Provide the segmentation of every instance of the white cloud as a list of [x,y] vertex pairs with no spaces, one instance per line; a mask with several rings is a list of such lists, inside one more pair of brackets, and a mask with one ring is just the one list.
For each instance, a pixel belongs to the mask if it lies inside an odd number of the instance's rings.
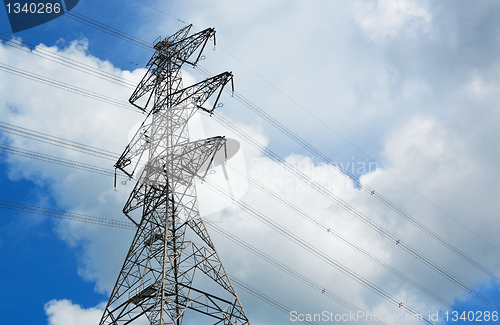
[[[421,31],[428,32],[437,16],[428,5],[410,1],[362,3],[353,10],[347,3],[325,3],[309,5],[297,2],[262,2],[238,6],[217,0],[190,13],[189,18],[204,28],[210,16],[221,35],[218,40],[236,56],[372,156],[379,157],[387,169],[496,246],[500,246],[497,234],[498,189],[494,179],[498,178],[498,96],[495,91],[500,83],[479,66],[459,80],[449,77],[443,64],[425,64],[443,56],[456,65],[448,71],[468,70],[436,45],[420,44],[419,51],[430,53],[426,57],[404,52]],[[0,112],[4,121],[120,153],[127,143],[127,133],[143,116],[2,73],[0,77],[9,81],[0,85]],[[323,223],[450,301],[465,297],[462,291],[336,206],[241,140],[244,164],[239,167]],[[474,285],[488,282],[486,278],[454,255],[436,244],[367,194],[355,188],[352,182],[323,164],[304,155],[300,148],[288,143],[233,100],[225,98],[224,114],[260,142],[280,152],[292,164],[363,213]],[[346,299],[373,312],[399,313],[379,297],[335,270],[233,206],[207,218]],[[112,179],[10,156],[10,172],[13,177],[30,179],[46,185],[58,205],[74,212],[125,220],[120,211],[133,185],[118,186],[118,192],[112,190]],[[436,310],[440,305],[256,190],[250,185],[244,201],[384,289],[424,312]],[[351,159],[354,150],[313,121],[223,52],[208,52],[205,64],[215,71],[235,69],[235,88],[333,158],[346,162],[366,163],[365,159]],[[288,306],[304,312],[345,311],[341,307],[258,259],[209,229],[227,271]],[[72,222],[60,222],[57,227],[60,237],[70,245],[81,248],[78,271],[82,277],[96,284],[96,291],[110,293],[134,233]],[[364,174],[362,180],[487,267],[498,273],[497,253],[447,217],[385,170],[378,169]],[[0,45],[2,62],[123,100],[128,98],[130,91]],[[10,136],[12,145],[111,168],[113,162]],[[122,71],[85,53],[85,43],[80,42],[65,49],[52,50],[137,81],[145,71]],[[268,311],[266,306],[239,290],[247,314],[258,323],[286,324],[288,317]],[[50,324],[59,324],[59,315],[73,310],[77,313],[97,313],[97,309],[86,310],[64,300],[50,302],[47,308]],[[357,37],[353,18],[373,41],[399,37],[403,45],[388,42],[368,48]],[[238,138],[207,117],[202,117],[205,134]],[[440,80],[439,89],[432,83],[435,76]],[[267,13],[285,5],[287,10]],[[254,28],[239,22],[253,22]]]
[[99,306],[90,308],[82,308],[82,306],[75,304],[68,300],[65,299],[61,300],[52,300],[45,304],[45,311],[48,317],[48,325],[93,325],[98,324],[103,312],[103,306]]

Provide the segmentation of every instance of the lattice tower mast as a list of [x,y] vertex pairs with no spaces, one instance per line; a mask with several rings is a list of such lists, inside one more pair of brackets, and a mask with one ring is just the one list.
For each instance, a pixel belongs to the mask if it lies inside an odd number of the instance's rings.
[[[199,108],[211,113],[217,107],[219,98],[225,85],[233,79],[229,71],[182,89],[181,67],[184,63],[195,66],[202,56],[202,52],[210,38],[215,39],[215,29],[209,28],[188,37],[191,24],[168,38],[154,42],[155,53],[147,65],[148,71],[128,101],[146,113],[147,117],[115,165],[116,168],[137,181],[123,211],[138,228],[101,320],[100,324],[181,324],[184,317],[203,318],[199,324],[250,324],[200,216],[194,178],[204,178],[216,155],[225,152],[226,139],[221,136],[195,141],[189,141],[188,121]],[[203,108],[205,103],[213,94],[217,94],[213,107]],[[139,223],[131,215],[132,211],[141,209],[143,214]],[[197,57],[192,61],[188,60],[193,56]]]

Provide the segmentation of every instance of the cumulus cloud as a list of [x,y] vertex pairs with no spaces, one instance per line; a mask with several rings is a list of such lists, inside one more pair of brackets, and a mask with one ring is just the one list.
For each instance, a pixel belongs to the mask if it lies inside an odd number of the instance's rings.
[[[449,16],[431,4],[411,1],[388,2],[328,3],[306,5],[302,2],[257,2],[250,10],[221,1],[201,5],[199,11],[188,12],[183,1],[179,10],[198,26],[215,25],[222,34],[218,42],[297,101],[374,157],[379,157],[379,164],[371,165],[350,147],[318,124],[222,51],[207,54],[207,66],[214,71],[234,68],[236,88],[285,124],[348,168],[365,166],[360,179],[494,272],[498,273],[497,252],[433,205],[437,205],[493,245],[500,246],[497,234],[498,189],[494,179],[498,178],[498,94],[499,81],[490,71],[499,66],[495,56],[480,64],[456,57],[454,50],[442,45],[443,26],[434,22],[446,20]],[[242,157],[228,162],[351,241],[451,302],[467,297],[463,291],[371,229],[293,175],[205,115],[192,125],[197,137],[223,135],[240,140]],[[128,132],[143,119],[141,115],[53,89],[0,72],[8,82],[1,85],[0,107],[3,121],[120,153],[128,142]],[[448,250],[441,247],[358,187],[350,179],[309,155],[248,113],[238,102],[225,96],[224,115],[255,139],[286,157],[289,163],[370,218],[475,286],[488,284],[490,280]],[[400,313],[399,309],[390,305],[375,294],[233,205],[224,203],[229,207],[206,216],[211,221],[349,301],[372,312]],[[444,307],[256,189],[249,185],[242,200],[364,277],[423,313]],[[111,179],[11,156],[9,160],[11,178],[33,180],[48,187],[52,198],[62,207],[74,211],[123,221],[121,210],[133,184],[120,185],[115,193]],[[300,312],[346,312],[343,308],[209,229],[224,264],[229,273]],[[69,245],[80,248],[79,272],[82,277],[95,283],[97,291],[110,293],[134,233],[72,222],[59,222],[57,226],[58,235]],[[2,62],[80,87],[126,100],[131,91],[0,45]],[[145,70],[123,71],[88,54],[85,41],[47,48],[137,82]],[[16,137],[5,137],[15,146],[106,167],[115,163]],[[270,308],[243,292],[238,291],[252,323],[287,324],[289,317],[272,312]],[[96,315],[100,307],[85,309],[66,300],[50,301],[46,306],[49,324],[59,324],[65,313]],[[456,40],[459,45],[469,41],[458,29]],[[288,9],[269,16],[265,12],[284,6]],[[254,29],[240,23],[240,18],[254,22]],[[215,198],[215,194],[200,189],[200,196]],[[245,181],[229,174],[235,185]],[[458,5],[449,9],[458,12],[464,9]],[[207,16],[214,17],[215,23],[207,23]]]
[[378,41],[392,37],[403,32],[410,32],[412,36],[417,36],[421,33],[429,32],[432,16],[427,8],[426,3],[421,1],[403,0],[393,1],[379,0],[377,1],[369,1],[357,2],[353,9],[355,19],[367,35],[373,40]]

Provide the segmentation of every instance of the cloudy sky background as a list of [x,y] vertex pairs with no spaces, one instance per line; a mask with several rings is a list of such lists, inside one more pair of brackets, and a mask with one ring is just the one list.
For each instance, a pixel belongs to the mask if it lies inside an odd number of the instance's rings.
[[[498,143],[499,89],[500,2],[430,1],[148,1],[111,1],[81,0],[74,11],[148,42],[171,34],[191,22],[197,30],[216,27],[217,47],[208,46],[201,65],[213,74],[232,70],[237,91],[395,204],[491,271],[500,276]],[[3,210],[0,231],[0,284],[3,293],[0,309],[6,323],[87,325],[97,324],[133,236],[132,231]],[[115,152],[122,153],[132,129],[144,118],[140,114],[0,71],[0,121]],[[219,113],[360,212],[468,283],[471,287],[500,305],[500,285],[353,185],[352,180],[336,172],[227,94]],[[374,231],[240,139],[242,147],[238,156],[230,163],[335,231],[451,303],[465,310],[494,311]],[[21,157],[0,153],[1,199],[124,221],[121,210],[134,184],[113,186],[113,178]],[[390,303],[233,205],[205,218],[348,301],[373,313],[403,313]],[[135,82],[141,79],[151,52],[65,17],[13,36],[5,14],[1,9],[0,32]],[[422,314],[445,312],[447,308],[374,263],[231,173],[233,187],[249,187],[241,200]],[[209,228],[227,273],[300,313],[345,313],[349,310],[255,256]],[[124,101],[133,91],[19,50],[2,43],[0,47],[0,63]],[[1,143],[110,169],[114,162],[2,132]],[[237,288],[241,300],[252,324],[290,324],[290,317]],[[238,139],[237,135],[207,116],[199,116],[191,128],[199,136],[224,135]],[[185,75],[189,83],[205,78],[195,70],[186,67]],[[201,187],[199,192],[222,205],[223,199]]]

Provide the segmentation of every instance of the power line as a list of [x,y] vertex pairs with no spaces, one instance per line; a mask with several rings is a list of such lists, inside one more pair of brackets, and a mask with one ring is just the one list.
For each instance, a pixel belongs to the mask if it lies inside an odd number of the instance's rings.
[[115,84],[126,87],[130,89],[135,89],[135,84],[128,80],[120,76],[108,72],[99,68],[94,67],[76,60],[69,58],[58,53],[47,50],[18,39],[12,39],[7,35],[0,33],[0,39],[4,40],[4,44],[14,48],[37,56],[70,68]]
[[33,140],[38,141],[71,150],[101,158],[116,161],[119,157],[116,153],[90,146],[80,143],[49,135],[45,133],[35,131],[8,123],[0,121],[0,129],[2,132],[24,137]]
[[[4,200],[0,200],[0,208],[21,212],[41,215],[75,221],[130,230],[137,230],[137,227],[131,223],[93,216],[48,208]],[[268,262],[282,271],[287,273],[312,288],[349,309],[354,312],[365,311],[327,290],[322,286],[281,263],[247,243],[219,227],[206,219],[205,223],[211,228],[219,233],[223,236]],[[264,297],[263,301],[270,304],[283,311],[284,309],[288,314],[290,309],[239,280],[231,276],[231,280],[238,286],[241,284],[247,288],[250,288],[249,293]],[[374,324],[384,325],[386,322],[373,320]]]
[[[337,165],[325,155],[269,115],[241,95],[235,92],[235,97],[241,102],[255,113],[260,116],[286,135],[322,160],[330,167],[340,171],[342,175],[346,176],[361,188],[425,233],[464,259],[469,263],[494,279],[500,283],[500,278],[472,258],[417,220],[386,198],[353,175],[348,170]],[[82,15],[73,15],[88,25],[104,31],[111,35],[118,37],[129,42],[133,40],[132,44],[136,45],[140,44],[148,46],[148,43],[98,22]],[[497,248],[460,222],[434,203],[397,177],[391,173],[393,175],[418,194],[453,219],[472,233],[497,251],[500,252]],[[326,126],[372,160],[375,161],[350,142],[328,126],[322,121],[310,113],[309,113]],[[283,93],[277,88],[270,84],[272,86],[304,110],[304,108]],[[198,66],[197,68],[201,73],[206,75],[208,71]],[[128,37],[120,37],[116,35],[125,35]],[[254,71],[248,67],[253,73]]]
[[399,240],[398,239],[398,241],[399,241]]
[[[101,23],[95,20],[85,16],[77,13],[73,10],[71,11],[66,11],[63,16],[64,17],[72,19],[81,23],[97,29],[101,31],[137,46],[150,51],[150,44],[139,39],[133,36]],[[43,0],[34,0],[40,3],[47,3],[47,1]]]
[[[463,288],[471,286],[469,285],[463,285],[460,280],[449,271],[446,270],[436,262],[425,256],[409,245],[402,241],[400,237],[394,235],[359,212],[321,185],[310,178],[270,150],[261,145],[254,139],[225,118],[218,114],[213,114],[215,120],[232,130],[248,143],[268,157],[282,165],[287,170],[296,176],[321,194],[358,219],[378,232],[386,238],[443,275]],[[478,269],[490,276],[498,282],[499,278],[490,271],[476,262],[477,265],[472,264]],[[467,291],[474,292],[473,295],[481,296],[474,290],[468,287]]]
[[[470,286],[462,284],[460,280],[458,280],[447,271],[446,271],[436,263],[427,258],[420,253],[403,243],[402,243],[400,239],[392,235],[391,235],[384,231],[381,232],[379,226],[373,227],[374,224],[370,222],[367,223],[383,234],[391,240],[395,241],[401,247],[408,251],[415,256],[457,284],[458,284],[463,288],[469,291],[474,295],[477,296],[477,295],[474,291],[470,291]],[[308,177],[301,173],[298,175],[303,177],[301,178],[309,182],[311,181]],[[354,211],[354,215],[359,218],[354,209],[348,207],[348,211],[352,213]],[[67,162],[63,163],[59,161],[55,163],[72,166],[72,163]],[[104,174],[109,176],[114,175],[112,171],[107,170]],[[78,167],[77,168],[86,170],[90,167],[83,167],[80,165],[74,165]],[[264,148],[259,149],[265,153],[269,155],[268,149]],[[294,169],[292,165],[288,165],[288,169],[292,168],[295,172],[296,176],[298,171]],[[246,137],[241,133],[242,131],[238,129],[240,132],[240,136],[242,136],[248,141],[249,137]],[[44,160],[39,156],[34,156],[35,159],[39,159],[47,161],[46,156]],[[10,150],[13,153],[22,154],[19,150],[15,151]],[[340,201],[342,208],[346,206],[344,202]],[[366,222],[366,217],[362,216],[362,220]],[[122,175],[118,176],[125,179],[127,178]],[[330,196],[330,192],[323,188]],[[223,118],[216,115],[216,119],[219,118]],[[54,158],[48,159],[54,162]],[[316,184],[315,188],[318,189],[318,184]],[[226,127],[230,127],[227,124],[226,122]],[[6,151],[5,147],[3,150]],[[26,153],[23,154],[26,156]]]
[[402,307],[402,304],[400,302],[399,307]]
[[163,14],[180,22],[184,24],[189,24],[184,21],[163,11],[156,8],[141,1],[137,0],[134,0],[137,2],[141,4],[154,10]]
[[95,20],[78,13],[73,11],[65,13],[64,17],[70,18],[86,25],[97,29],[103,32],[126,41],[134,45],[146,50],[151,51],[152,44],[139,39],[129,34],[120,31],[114,28],[99,22]]
[[[207,181],[206,184],[220,195],[231,200],[237,206],[271,227],[286,237],[305,249],[352,278],[376,293],[390,302],[398,306],[404,310],[414,315],[419,314],[408,306],[404,305],[401,301],[397,299],[369,281],[360,276],[348,268],[344,266],[295,235],[246,204],[235,200],[232,195],[221,189],[217,186]],[[26,156],[28,157],[38,159],[37,157],[42,157],[40,160],[51,162],[92,172],[107,175],[101,171],[104,170],[96,166],[86,165],[87,168],[79,168],[76,162],[70,161],[63,159],[50,159],[55,157],[42,154],[38,154],[31,152],[32,154]],[[5,150],[8,152],[19,154],[19,150]],[[434,324],[431,321],[424,319],[424,321],[430,324]],[[0,145],[0,150],[8,146]],[[108,174],[107,176],[113,176]]]
[[[330,235],[338,239],[384,268],[398,277],[449,308],[462,312],[462,310],[447,301],[394,268],[361,248],[348,240],[335,231],[330,227],[322,223],[316,219],[268,189],[254,179],[244,174],[240,171],[229,164],[226,164],[226,168],[234,172],[239,176],[245,178],[250,183],[255,186],[268,195],[284,205],[302,217],[315,225]],[[29,134],[42,134],[44,139],[51,136],[24,128],[17,127],[11,124],[0,122],[0,129],[3,123],[9,125],[11,129],[17,130],[20,129]],[[55,138],[64,143],[69,141],[60,138]],[[92,147],[94,152],[100,149],[97,148]],[[58,145],[58,142],[54,143],[46,142],[51,144]],[[88,152],[80,151],[84,153],[91,154],[93,152]],[[112,157],[117,157],[117,155],[113,153]],[[86,145],[81,144],[77,144],[81,147]]]
[[[487,269],[463,252],[451,244],[402,210],[369,187],[362,183],[347,171],[347,173],[352,177],[348,178],[372,195],[385,202],[385,204],[426,233],[459,256],[494,279],[499,283],[499,278],[492,272]],[[239,101],[263,118],[269,121],[283,132],[302,144],[306,149],[314,151],[316,150],[306,142],[275,120],[237,92],[235,92],[234,97]],[[328,160],[329,158],[323,155],[323,159],[329,166],[333,167],[343,175],[345,175],[345,171],[334,165]],[[207,71],[200,67],[201,72],[207,74]],[[77,90],[77,91],[82,91],[82,94],[87,95],[84,90]],[[61,88],[67,90],[67,86],[71,88],[71,86],[65,84],[66,88]],[[127,104],[125,108],[130,109],[130,108]],[[319,151],[317,155],[322,155]],[[75,89],[69,91],[75,92]],[[25,74],[21,76],[26,76]]]

